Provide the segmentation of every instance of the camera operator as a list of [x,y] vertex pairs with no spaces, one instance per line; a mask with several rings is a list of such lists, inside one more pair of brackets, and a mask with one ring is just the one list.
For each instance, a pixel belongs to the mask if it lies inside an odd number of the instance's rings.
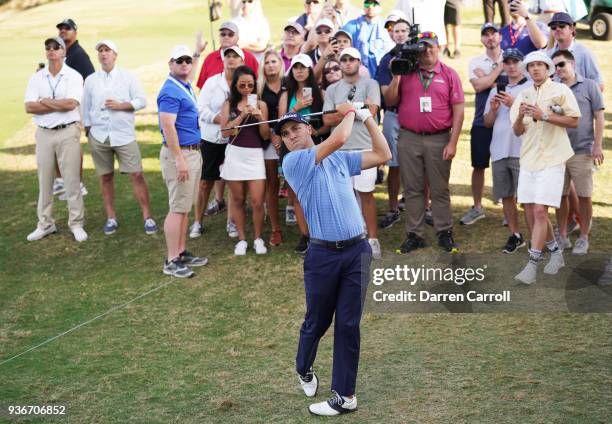
[[437,35],[432,32],[426,32],[418,34],[419,51],[417,55],[417,70],[405,75],[395,75],[385,92],[384,99],[387,107],[397,106],[399,121],[401,127],[398,145],[398,155],[406,207],[406,224],[407,238],[400,248],[401,253],[407,253],[418,248],[424,247],[425,203],[424,194],[426,177],[431,191],[433,217],[439,245],[447,251],[452,251],[456,249],[452,233],[452,218],[450,204],[449,182],[451,162],[455,154],[464,117],[464,92],[457,72],[439,61],[440,50]]

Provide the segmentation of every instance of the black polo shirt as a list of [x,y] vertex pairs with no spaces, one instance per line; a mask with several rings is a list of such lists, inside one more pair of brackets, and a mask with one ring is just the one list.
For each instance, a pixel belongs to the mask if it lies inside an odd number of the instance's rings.
[[66,53],[66,58],[65,62],[66,64],[80,73],[84,80],[91,74],[95,72],[94,67],[89,57],[83,48],[82,48],[77,40],[69,47]]

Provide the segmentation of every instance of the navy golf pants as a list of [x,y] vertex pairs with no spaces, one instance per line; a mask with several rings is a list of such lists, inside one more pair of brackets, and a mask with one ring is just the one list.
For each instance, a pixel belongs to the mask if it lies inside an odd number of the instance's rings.
[[329,327],[335,314],[332,384],[330,388],[342,396],[349,396],[355,393],[360,347],[360,324],[369,274],[369,267],[371,260],[371,249],[367,240],[363,240],[344,249],[332,249],[310,243],[304,262],[304,280],[307,311],[301,328],[296,361],[296,370],[301,375],[305,375],[315,361],[319,341]]

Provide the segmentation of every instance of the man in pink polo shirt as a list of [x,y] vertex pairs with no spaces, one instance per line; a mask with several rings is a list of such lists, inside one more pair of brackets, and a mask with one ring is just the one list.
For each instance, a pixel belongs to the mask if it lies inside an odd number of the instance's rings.
[[[207,55],[202,65],[198,80],[196,86],[201,89],[208,78],[223,72],[224,68],[222,53],[224,49],[238,45],[239,34],[239,30],[236,24],[230,21],[223,22],[219,28],[220,44],[220,48]],[[259,63],[253,54],[245,50],[244,64],[253,70],[257,77],[259,68]]]
[[407,237],[400,249],[402,254],[425,246],[424,233],[425,203],[424,192],[426,181],[430,186],[434,225],[438,238],[438,244],[449,252],[456,251],[456,245],[453,238],[449,186],[451,162],[455,155],[458,141],[464,117],[464,94],[458,73],[439,61],[439,52],[438,37],[432,32],[424,32],[418,35],[424,50],[418,56],[419,67],[417,71],[404,76],[394,76],[384,96],[385,104],[390,107],[397,106],[399,122],[401,126],[398,145],[398,157],[406,207],[406,225]]

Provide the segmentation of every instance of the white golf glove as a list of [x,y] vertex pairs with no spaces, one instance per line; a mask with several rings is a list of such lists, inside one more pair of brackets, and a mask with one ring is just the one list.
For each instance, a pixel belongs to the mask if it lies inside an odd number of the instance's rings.
[[363,102],[350,102],[354,107],[357,111],[358,110],[364,107],[365,103]]
[[360,121],[365,122],[367,119],[372,117],[370,110],[367,108],[363,108],[365,109],[360,109],[356,110],[356,118]]

